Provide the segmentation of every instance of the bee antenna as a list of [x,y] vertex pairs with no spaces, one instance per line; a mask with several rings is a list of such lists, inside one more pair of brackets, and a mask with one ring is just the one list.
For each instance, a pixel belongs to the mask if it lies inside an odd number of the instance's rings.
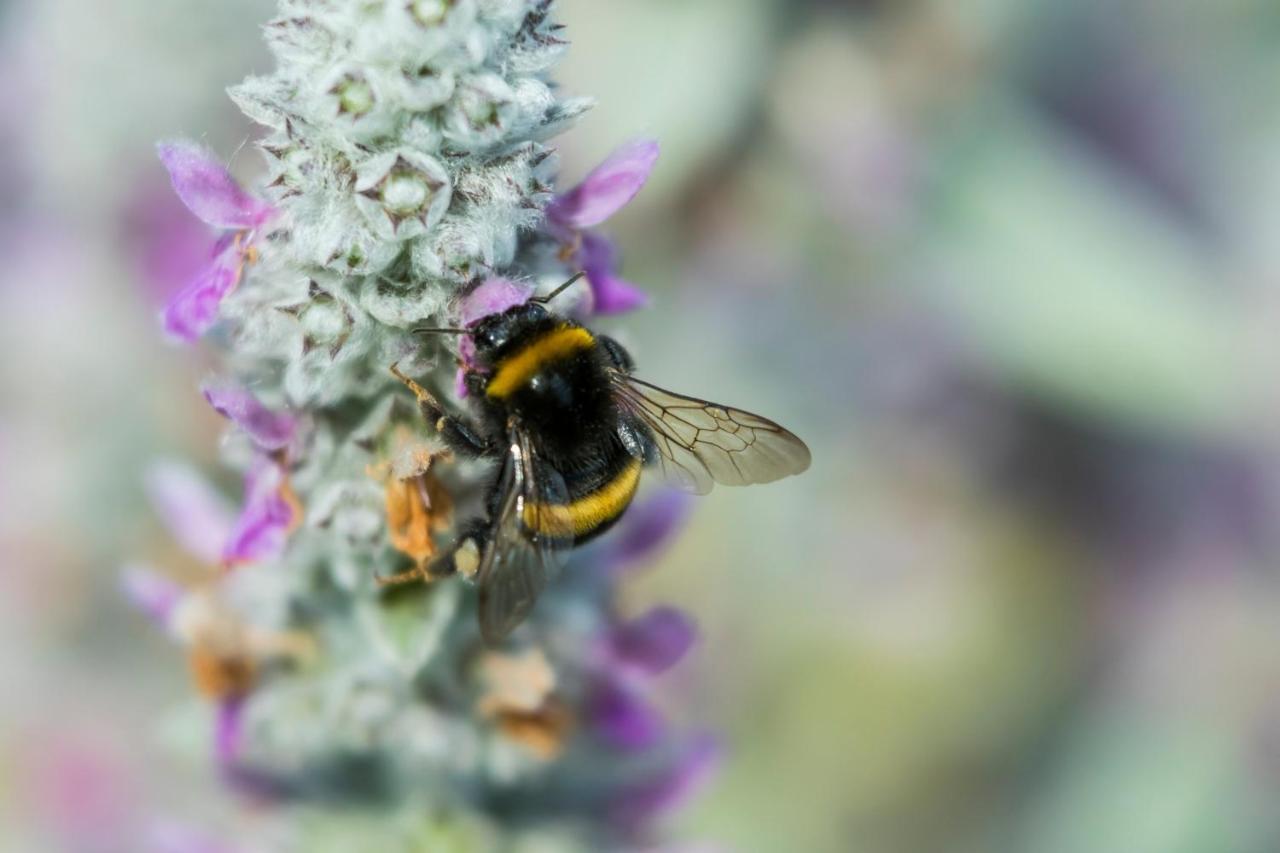
[[580,271],[567,280],[546,296],[532,298],[527,301],[540,304],[545,304],[549,302],[584,276],[586,274]]
[[412,334],[427,334],[431,333],[446,334],[467,334],[471,333],[468,329],[452,328],[416,327],[410,330]]

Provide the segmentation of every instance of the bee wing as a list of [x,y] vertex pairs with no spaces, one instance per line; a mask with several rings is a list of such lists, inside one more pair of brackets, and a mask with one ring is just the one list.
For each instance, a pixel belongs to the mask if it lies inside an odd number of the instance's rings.
[[[807,470],[811,460],[810,450],[798,437],[776,423],[755,414],[699,399],[675,394],[615,370],[612,378],[616,399],[624,412],[629,414],[650,431],[664,476],[683,488],[700,494],[708,492],[714,483],[744,485],[768,482]],[[635,445],[624,436],[624,444]]]
[[566,513],[555,509],[567,502],[567,491],[562,477],[550,466],[536,457],[524,430],[511,429],[509,447],[499,479],[500,501],[491,521],[490,534],[476,574],[479,591],[479,618],[482,635],[487,643],[494,644],[502,640],[525,619],[548,582],[562,564],[565,550],[572,545],[572,529]]

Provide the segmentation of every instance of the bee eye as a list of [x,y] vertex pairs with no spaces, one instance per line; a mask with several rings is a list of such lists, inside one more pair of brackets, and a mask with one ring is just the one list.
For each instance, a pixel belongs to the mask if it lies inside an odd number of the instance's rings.
[[476,336],[476,342],[479,348],[484,349],[494,349],[502,346],[505,342],[507,337],[505,329],[499,326],[491,326],[479,332]]

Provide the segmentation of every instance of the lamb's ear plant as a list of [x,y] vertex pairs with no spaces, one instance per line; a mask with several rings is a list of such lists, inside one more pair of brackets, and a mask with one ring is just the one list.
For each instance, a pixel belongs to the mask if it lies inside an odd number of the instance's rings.
[[461,518],[476,511],[484,467],[452,458],[387,369],[395,363],[456,406],[457,339],[414,334],[414,326],[471,323],[583,270],[588,280],[572,309],[580,315],[634,309],[644,296],[615,273],[613,247],[594,229],[638,193],[657,157],[656,143],[626,144],[575,188],[557,191],[553,138],[590,105],[562,95],[547,76],[567,46],[549,0],[284,0],[265,32],[277,68],[230,89],[235,103],[264,129],[258,145],[267,163],[260,187],[241,189],[216,155],[189,141],[164,142],[158,151],[185,206],[219,232],[207,266],[168,306],[161,320],[170,337],[216,348],[221,366],[202,388],[207,403],[228,420],[223,460],[244,474],[244,494],[238,511],[186,466],[162,462],[147,476],[150,494],[181,544],[209,567],[205,582],[181,586],[141,564],[125,574],[129,596],[182,644],[211,713],[208,755],[236,796],[254,804],[253,836],[237,839],[246,849],[349,850],[607,849],[650,837],[652,819],[684,798],[715,760],[708,738],[672,733],[647,697],[653,677],[675,663],[695,639],[689,619],[666,607],[624,620],[613,606],[617,584],[679,526],[685,502],[664,492],[638,501],[609,536],[579,553],[542,598],[536,615],[501,648],[484,646],[476,626],[474,590],[464,577],[387,587],[376,580],[429,564]]

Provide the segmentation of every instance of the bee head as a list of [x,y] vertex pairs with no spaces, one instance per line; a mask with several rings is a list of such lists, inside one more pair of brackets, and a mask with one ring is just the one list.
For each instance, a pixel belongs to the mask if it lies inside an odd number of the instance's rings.
[[468,331],[475,345],[478,360],[485,362],[528,329],[542,322],[550,315],[541,304],[531,302],[511,307],[503,312],[484,317]]

